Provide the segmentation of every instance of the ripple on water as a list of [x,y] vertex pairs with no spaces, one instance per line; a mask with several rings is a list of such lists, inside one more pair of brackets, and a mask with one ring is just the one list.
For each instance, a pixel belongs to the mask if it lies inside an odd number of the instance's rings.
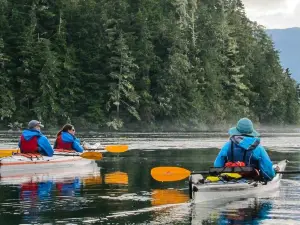
[[150,197],[144,196],[140,196],[134,193],[130,194],[125,194],[118,196],[99,196],[99,198],[111,200],[124,201],[150,201],[151,199]]

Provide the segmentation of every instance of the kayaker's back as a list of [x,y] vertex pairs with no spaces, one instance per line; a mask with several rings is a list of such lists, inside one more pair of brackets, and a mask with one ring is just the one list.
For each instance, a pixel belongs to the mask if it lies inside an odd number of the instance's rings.
[[83,148],[80,143],[80,141],[79,139],[75,137],[75,129],[73,125],[69,124],[65,124],[57,134],[57,137],[54,144],[54,148],[63,149],[70,149],[74,150],[78,152],[83,152],[84,149]]
[[241,162],[243,163],[236,166],[243,166],[242,164],[246,166],[253,166],[260,170],[261,175],[266,181],[271,180],[275,176],[275,172],[273,168],[273,164],[270,159],[264,147],[260,145],[260,140],[258,132],[254,130],[253,126],[252,121],[247,118],[243,118],[238,121],[237,126],[232,128],[229,130],[230,140],[223,146],[218,155],[214,163],[214,167],[235,166],[235,162]]
[[22,134],[20,138],[19,146],[22,153],[38,153],[38,139],[41,135],[40,131],[31,129],[25,129]]
[[28,129],[25,129],[22,133],[21,138],[20,136],[19,146],[21,150],[21,153],[39,153],[48,156],[53,156],[53,149],[48,139],[41,133],[40,128],[45,126],[43,126],[40,121],[35,120],[33,120],[28,123]]

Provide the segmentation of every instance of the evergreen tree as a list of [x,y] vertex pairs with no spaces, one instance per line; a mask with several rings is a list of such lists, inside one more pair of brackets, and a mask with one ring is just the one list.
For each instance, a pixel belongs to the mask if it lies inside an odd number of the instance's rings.
[[281,67],[277,50],[262,26],[250,21],[247,17],[241,0],[166,0],[162,1],[148,0],[64,0],[53,1],[47,0],[0,0],[0,84],[2,91],[0,95],[0,122],[3,126],[29,120],[33,118],[41,119],[46,125],[57,126],[69,121],[80,127],[87,128],[113,127],[113,129],[161,126],[168,124],[177,129],[187,129],[199,125],[218,125],[231,123],[241,117],[247,116],[260,123],[279,124],[299,124],[299,84],[292,78],[289,70]]

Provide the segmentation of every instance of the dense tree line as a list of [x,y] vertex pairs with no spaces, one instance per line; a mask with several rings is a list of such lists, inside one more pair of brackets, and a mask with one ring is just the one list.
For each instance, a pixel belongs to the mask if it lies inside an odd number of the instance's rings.
[[177,127],[230,123],[245,115],[260,123],[294,124],[299,122],[299,107],[296,82],[291,77],[289,72],[280,65],[279,56],[271,40],[261,26],[247,18],[241,0],[107,0],[0,0],[0,110],[1,124],[6,126],[15,121],[27,121],[33,118],[41,120],[48,126],[60,126],[68,120],[78,126],[91,128],[112,127],[116,129],[136,126],[144,128],[169,123]]

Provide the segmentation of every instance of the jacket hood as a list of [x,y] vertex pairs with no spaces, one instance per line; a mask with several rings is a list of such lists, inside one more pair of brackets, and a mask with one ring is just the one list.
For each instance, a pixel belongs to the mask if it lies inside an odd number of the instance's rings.
[[66,142],[73,142],[75,138],[73,135],[68,132],[62,132],[61,134],[62,136],[62,140]]
[[23,135],[25,139],[26,140],[28,141],[29,140],[35,136],[39,136],[38,137],[42,135],[42,134],[39,130],[33,129],[25,129],[22,134],[23,134]]
[[254,150],[260,143],[260,138],[256,137],[244,136],[232,136],[230,139],[236,144],[242,148],[246,150]]

